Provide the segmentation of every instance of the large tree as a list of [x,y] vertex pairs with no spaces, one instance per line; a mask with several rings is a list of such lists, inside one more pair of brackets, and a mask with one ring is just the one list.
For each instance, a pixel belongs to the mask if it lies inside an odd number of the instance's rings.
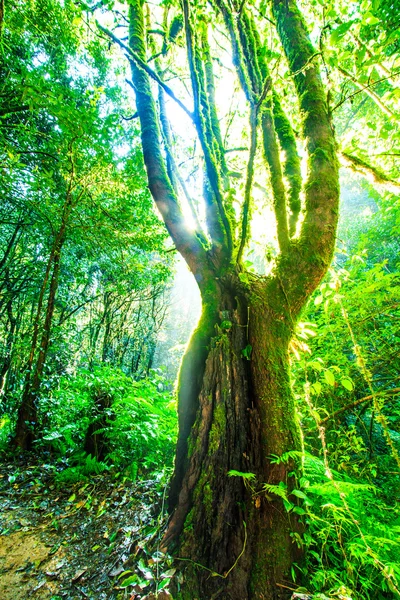
[[[301,453],[301,435],[290,382],[288,348],[301,311],[327,270],[333,254],[338,214],[339,185],[335,141],[327,95],[320,74],[317,54],[310,41],[303,15],[293,0],[273,0],[270,20],[288,65],[287,76],[295,93],[289,112],[270,67],[255,5],[239,1],[212,0],[211,5],[183,0],[181,6],[164,15],[163,46],[158,53],[150,34],[160,34],[142,0],[130,0],[128,12],[129,32],[127,45],[99,23],[99,27],[124,49],[130,62],[149,188],[176,247],[186,261],[199,286],[204,309],[182,362],[179,379],[179,431],[174,472],[169,497],[171,516],[163,544],[184,560],[185,574],[178,598],[286,598],[291,566],[296,557],[299,526],[293,513],[286,512],[279,489],[290,495],[295,485],[296,455]],[[176,97],[163,80],[162,58],[183,26],[194,110],[181,106],[193,122],[202,151],[204,220],[191,201],[194,228],[188,226],[178,194],[180,179],[176,170],[164,94]],[[215,23],[230,42],[232,61],[245,96],[248,115],[249,146],[240,212],[234,202],[235,175],[228,167],[215,94],[215,75],[209,33]],[[264,276],[246,272],[244,254],[249,241],[255,164],[259,170],[259,155],[269,175],[279,248],[272,271]],[[252,485],[246,486],[246,476],[227,476],[232,470],[253,476]],[[307,156],[307,176],[301,170],[300,147]],[[158,83],[158,107],[153,94],[152,79]],[[301,121],[301,135],[296,129]]]

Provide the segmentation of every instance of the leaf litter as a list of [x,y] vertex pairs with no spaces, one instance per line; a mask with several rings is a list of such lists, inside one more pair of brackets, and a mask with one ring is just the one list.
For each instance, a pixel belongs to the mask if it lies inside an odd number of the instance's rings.
[[172,598],[167,588],[176,571],[172,568],[172,559],[158,551],[159,532],[166,518],[161,516],[164,490],[158,479],[134,482],[112,471],[93,476],[88,481],[60,487],[55,484],[55,466],[22,458],[10,464],[0,464],[0,599],[5,600],[25,600],[29,597],[46,600],[74,600],[79,598],[147,600]]

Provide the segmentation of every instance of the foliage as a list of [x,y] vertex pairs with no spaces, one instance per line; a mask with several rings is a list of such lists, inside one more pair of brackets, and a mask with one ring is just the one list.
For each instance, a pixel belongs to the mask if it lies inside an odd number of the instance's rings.
[[[90,32],[83,41],[84,26],[81,11],[74,3],[47,0],[43,2],[5,4],[1,41],[3,85],[0,94],[1,231],[0,238],[0,388],[3,401],[1,411],[19,430],[26,428],[40,438],[40,425],[37,421],[36,400],[41,391],[57,384],[57,377],[68,372],[68,365],[108,362],[138,376],[146,375],[152,366],[156,336],[165,314],[164,293],[171,270],[171,261],[164,254],[165,230],[152,209],[151,197],[145,186],[143,163],[136,141],[137,129],[135,123],[120,117],[125,105],[125,95],[116,83],[103,45]],[[24,407],[30,407],[24,416]]]
[[[73,465],[68,467],[56,474],[55,481],[59,486],[63,487],[71,485],[79,482],[86,481],[93,475],[97,475],[103,472],[108,468],[106,464],[89,455],[83,454],[78,454],[73,457],[74,458],[68,462]],[[52,439],[49,435],[46,439]]]
[[[173,100],[158,96],[163,132],[159,147],[173,193],[166,220],[177,247],[189,256],[190,241],[202,258],[192,265],[210,268],[212,285],[231,271],[246,290],[279,262],[278,254],[298,245],[296,222],[284,236],[273,174],[276,159],[286,222],[299,214],[288,198],[296,192],[304,155],[312,166],[317,154],[306,149],[310,134],[301,139],[302,118],[307,112],[306,93],[296,94],[319,66],[327,94],[326,107],[336,132],[342,171],[343,207],[338,249],[334,264],[308,306],[291,344],[293,383],[306,447],[304,475],[292,491],[287,481],[259,483],[255,474],[230,469],[251,493],[282,502],[290,518],[301,517],[305,524],[306,565],[295,567],[294,578],[312,593],[372,600],[391,597],[399,588],[399,514],[395,502],[400,487],[399,322],[399,249],[400,232],[399,179],[399,126],[400,16],[397,3],[386,0],[338,1],[307,0],[300,5],[316,50],[298,70],[284,60],[276,27],[279,15],[270,2],[214,2],[150,3],[147,17],[148,66],[154,78],[173,80],[176,96],[193,105],[186,82],[192,75],[194,110],[174,119]],[[0,42],[0,447],[5,450],[14,431],[21,402],[36,373],[39,379],[33,402],[38,411],[27,425],[36,432],[35,452],[49,452],[61,469],[55,481],[65,487],[108,471],[120,471],[133,480],[170,469],[174,448],[177,415],[169,384],[153,366],[159,334],[168,311],[172,255],[165,252],[166,230],[152,208],[139,140],[140,135],[127,67],[108,41],[127,24],[118,4],[44,0],[6,2],[1,3]],[[156,581],[157,553],[152,567],[142,561],[136,571],[121,573],[121,587],[144,586],[147,577]],[[258,117],[268,121],[277,150],[274,158],[257,148]],[[222,31],[234,14],[234,33],[246,52],[232,58]],[[247,370],[261,351],[249,343],[240,351]],[[102,441],[106,456],[96,456],[84,451],[88,438]],[[271,464],[285,466],[299,459],[299,452],[270,457]],[[219,327],[228,337],[236,327],[230,314],[220,316]],[[182,59],[183,27],[196,56]],[[218,297],[210,283],[204,294],[210,304]],[[328,258],[319,256],[309,272],[319,280],[314,271]],[[304,193],[326,181],[318,178],[304,186]],[[297,157],[291,164],[287,141],[292,141]],[[280,128],[285,111],[289,117],[285,136]],[[285,288],[280,280],[274,291],[278,299]],[[169,583],[172,570],[167,570],[160,588]],[[176,352],[181,352],[184,340],[176,337]],[[204,182],[206,208],[200,208]],[[246,120],[253,106],[256,122]],[[274,212],[278,226],[268,227]],[[319,161],[326,157],[326,149],[320,148]],[[320,120],[307,133],[316,134]],[[328,202],[323,194],[320,211]],[[237,94],[239,82],[246,94]],[[186,23],[180,12],[187,7]]]
[[388,598],[387,593],[395,592],[400,580],[400,565],[398,559],[400,548],[399,537],[400,513],[395,506],[391,507],[387,505],[385,496],[374,485],[361,483],[343,473],[333,472],[334,479],[329,478],[326,473],[324,462],[312,455],[306,455],[304,477],[302,481],[302,487],[305,497],[307,531],[304,535],[304,540],[307,545],[307,563],[301,570],[308,589],[313,592],[323,592],[330,595],[341,593],[351,598],[358,598],[361,589],[363,599]]
[[[399,532],[400,515],[396,502],[400,484],[398,453],[400,449],[400,418],[398,374],[399,325],[397,316],[399,301],[399,286],[397,241],[390,236],[396,226],[398,200],[387,196],[372,195],[378,202],[373,213],[343,214],[341,244],[336,256],[335,264],[310,303],[299,327],[292,348],[294,356],[292,367],[307,452],[305,458],[305,472],[299,489],[305,494],[303,505],[307,512],[304,540],[308,548],[306,566],[299,575],[309,591],[327,594],[342,594],[351,598],[386,598],[398,592],[400,579]],[[343,247],[343,232],[349,242]]]
[[[40,409],[46,416],[47,425],[43,441],[46,445],[50,443],[58,456],[71,456],[69,474],[79,473],[84,476],[97,471],[104,464],[82,454],[81,450],[89,424],[94,423],[95,433],[103,433],[107,441],[108,452],[105,457],[105,463],[118,469],[123,469],[133,479],[146,473],[154,473],[171,467],[175,439],[176,421],[175,404],[167,383],[160,372],[153,371],[150,378],[136,381],[119,370],[108,367],[97,367],[93,372],[82,370],[77,373],[75,377],[62,377],[57,390],[52,390],[48,398],[42,400]],[[94,401],[101,395],[109,397],[111,401],[105,410],[105,426],[98,430],[95,422],[104,419],[104,414],[99,414]],[[61,472],[59,477],[62,481],[70,476]]]

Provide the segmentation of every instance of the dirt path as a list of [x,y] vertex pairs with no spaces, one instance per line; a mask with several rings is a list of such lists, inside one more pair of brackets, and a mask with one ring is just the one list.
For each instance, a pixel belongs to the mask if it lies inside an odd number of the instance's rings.
[[[54,484],[54,469],[48,465],[0,465],[0,600],[23,600],[32,599],[71,600],[86,598],[97,600],[130,598],[138,600],[167,584],[174,570],[169,569],[169,560],[157,553],[157,534],[162,492],[155,482],[143,482],[135,484],[109,473],[91,477],[90,481],[69,486],[62,490]],[[171,598],[169,594],[162,593],[159,597]]]

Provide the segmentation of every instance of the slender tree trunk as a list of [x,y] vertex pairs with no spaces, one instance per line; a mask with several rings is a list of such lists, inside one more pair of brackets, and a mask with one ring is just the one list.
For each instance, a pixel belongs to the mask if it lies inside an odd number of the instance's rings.
[[[22,223],[18,222],[15,228],[13,233],[10,238],[2,258],[0,260],[0,272],[4,268],[12,252],[16,246],[18,242],[17,237],[19,236]],[[0,7],[1,5],[1,0],[0,1]]]
[[148,345],[148,350],[147,363],[146,374],[148,377],[150,370],[151,370],[153,366],[155,353],[156,349],[156,342],[152,339],[151,339]]
[[[263,484],[279,485],[283,481],[289,495],[295,480],[287,474],[295,470],[294,460],[273,465],[271,458],[287,452],[301,450],[301,440],[289,378],[288,347],[291,331],[284,318],[280,319],[266,298],[265,285],[248,292],[236,281],[234,287],[220,290],[219,320],[214,337],[209,337],[203,353],[204,360],[198,400],[194,400],[196,384],[192,385],[193,396],[190,409],[180,414],[180,438],[177,451],[175,476],[172,484],[170,502],[174,509],[164,540],[166,546],[177,539],[176,556],[183,558],[184,582],[178,599],[221,597],[228,600],[287,598],[284,586],[290,579],[290,568],[298,552],[293,538],[299,527],[294,517],[286,512],[281,498],[263,490]],[[254,474],[254,479],[227,475],[230,470]],[[193,341],[199,350],[198,329]],[[185,441],[182,433],[191,431]]]
[[[65,239],[65,223],[58,232],[49,259],[44,282],[42,287],[37,314],[34,327],[34,331],[25,385],[18,413],[14,442],[15,447],[25,450],[31,450],[37,434],[37,408],[36,401],[40,386],[49,345],[53,317],[61,262],[61,252]],[[49,293],[47,301],[46,312],[40,344],[35,367],[32,375],[32,370],[37,344],[41,307],[51,265],[53,265],[52,274],[50,280]]]
[[15,333],[17,321],[16,317],[13,315],[12,298],[10,298],[7,303],[7,313],[8,317],[9,325],[5,347],[3,361],[0,370],[0,395],[3,395],[6,387],[6,383],[7,375],[11,365],[12,359],[12,351],[15,337]]
[[108,314],[106,320],[102,348],[102,362],[104,363],[109,359],[111,358],[111,346],[110,342],[111,324],[111,314]]

